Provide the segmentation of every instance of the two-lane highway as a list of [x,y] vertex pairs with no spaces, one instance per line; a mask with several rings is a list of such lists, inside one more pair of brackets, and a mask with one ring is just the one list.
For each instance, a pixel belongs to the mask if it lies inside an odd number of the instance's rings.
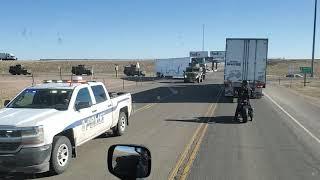
[[[168,80],[158,81],[147,86],[145,85],[138,89],[133,89],[134,112],[129,122],[129,126],[125,135],[119,137],[105,136],[101,136],[79,147],[78,150],[77,158],[73,160],[68,170],[60,175],[41,174],[33,176],[27,175],[13,175],[5,176],[2,178],[22,179],[26,178],[29,179],[36,178],[64,180],[71,179],[83,180],[92,179],[115,179],[107,170],[107,166],[106,161],[108,148],[113,144],[123,143],[136,144],[142,144],[146,146],[151,150],[152,156],[152,173],[149,179],[167,179],[170,173],[175,166],[181,154],[192,137],[202,119],[198,117],[205,117],[214,103],[217,95],[221,88],[221,82],[216,82],[214,74],[209,77],[207,83],[194,83],[187,84],[180,80]],[[182,123],[176,119],[183,120],[191,120],[196,121],[193,123]]]
[[[288,179],[292,180],[297,179],[320,179],[320,163],[319,158],[320,144],[313,139],[286,114],[265,96],[261,99],[251,101],[255,109],[255,118],[253,122],[242,124],[233,121],[234,111],[236,107],[236,103],[219,103],[218,107],[214,115],[210,120],[208,130],[196,158],[193,163],[191,170],[188,173],[188,179],[241,179],[245,180],[250,179]],[[313,146],[309,146],[310,142]]]
[[130,120],[130,125],[126,134],[120,137],[113,137],[109,135],[103,135],[85,144],[78,148],[78,157],[72,161],[71,165],[67,171],[60,175],[41,174],[33,176],[29,175],[5,175],[1,178],[14,179],[30,179],[34,178],[63,180],[72,179],[82,180],[93,179],[116,179],[107,171],[106,154],[110,145],[119,143],[142,144],[150,148],[152,155],[152,172],[149,179],[187,178],[194,179],[320,179],[320,163],[319,159],[320,145],[311,138],[271,101],[267,97],[257,100],[251,100],[255,110],[255,121],[243,124],[233,121],[233,116],[237,104],[222,96],[219,100],[218,95],[222,88],[223,71],[209,74],[205,82],[200,84],[195,83],[186,84],[179,80],[167,80],[157,81],[141,87],[132,89],[135,110]]

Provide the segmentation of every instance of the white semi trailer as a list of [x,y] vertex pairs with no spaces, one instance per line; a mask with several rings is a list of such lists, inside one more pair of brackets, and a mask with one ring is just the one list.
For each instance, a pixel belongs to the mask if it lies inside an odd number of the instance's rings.
[[249,81],[250,86],[253,91],[253,97],[257,98],[261,98],[262,94],[262,88],[265,88],[266,84],[266,73],[268,50],[268,39],[241,38],[226,38],[226,55],[225,59],[224,80],[224,84],[225,88],[224,91],[224,95],[232,97],[237,96],[237,91],[240,87],[243,80]]
[[10,53],[0,53],[0,60],[5,60],[3,61],[8,60],[17,60],[17,58],[15,57],[16,56]]
[[184,78],[184,72],[189,65],[190,61],[190,57],[184,57],[180,58],[174,58],[160,59],[156,59],[155,62],[155,71],[158,77],[163,77],[180,78]]

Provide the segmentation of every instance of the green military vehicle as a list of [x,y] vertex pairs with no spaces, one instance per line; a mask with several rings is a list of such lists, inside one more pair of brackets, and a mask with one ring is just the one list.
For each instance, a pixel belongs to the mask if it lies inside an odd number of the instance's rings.
[[141,67],[137,64],[138,65],[132,64],[125,66],[124,69],[124,74],[127,76],[145,76],[145,73],[142,71],[141,71],[139,67]]
[[9,69],[9,73],[13,75],[28,75],[32,74],[28,72],[27,69],[26,69],[20,64],[18,64],[14,66],[10,66]]
[[73,73],[71,74],[78,75],[85,75],[83,74],[88,75],[92,75],[92,74],[91,70],[85,67],[85,65],[80,65],[76,66],[73,66],[71,72]]
[[202,67],[198,64],[192,64],[191,62],[190,66],[187,67],[185,72],[184,73],[184,81],[185,83],[190,82],[199,82],[197,83],[203,82],[204,78],[205,80],[205,76],[204,72],[203,67]]
[[191,58],[191,64],[194,65],[199,64],[200,67],[202,67],[203,73],[206,74],[207,67],[206,62],[206,58]]

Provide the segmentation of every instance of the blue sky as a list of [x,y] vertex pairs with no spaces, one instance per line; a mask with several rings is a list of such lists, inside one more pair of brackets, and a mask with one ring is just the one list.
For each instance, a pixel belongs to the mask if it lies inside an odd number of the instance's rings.
[[[188,56],[190,50],[202,50],[202,24],[205,24],[205,50],[224,50],[226,37],[258,37],[269,38],[269,57],[304,58],[311,58],[314,0],[210,0],[157,0],[84,0],[1,0],[1,10],[0,51],[11,52],[21,59],[58,58],[159,58]],[[317,30],[316,58],[320,56],[320,34]]]

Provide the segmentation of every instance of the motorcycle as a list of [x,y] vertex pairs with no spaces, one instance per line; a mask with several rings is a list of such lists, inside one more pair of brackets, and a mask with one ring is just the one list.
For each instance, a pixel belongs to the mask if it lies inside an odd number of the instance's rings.
[[240,102],[240,109],[239,113],[241,116],[243,124],[244,123],[246,123],[247,122],[249,117],[250,117],[251,122],[253,119],[253,109],[250,105],[248,100],[242,100],[244,101]]

